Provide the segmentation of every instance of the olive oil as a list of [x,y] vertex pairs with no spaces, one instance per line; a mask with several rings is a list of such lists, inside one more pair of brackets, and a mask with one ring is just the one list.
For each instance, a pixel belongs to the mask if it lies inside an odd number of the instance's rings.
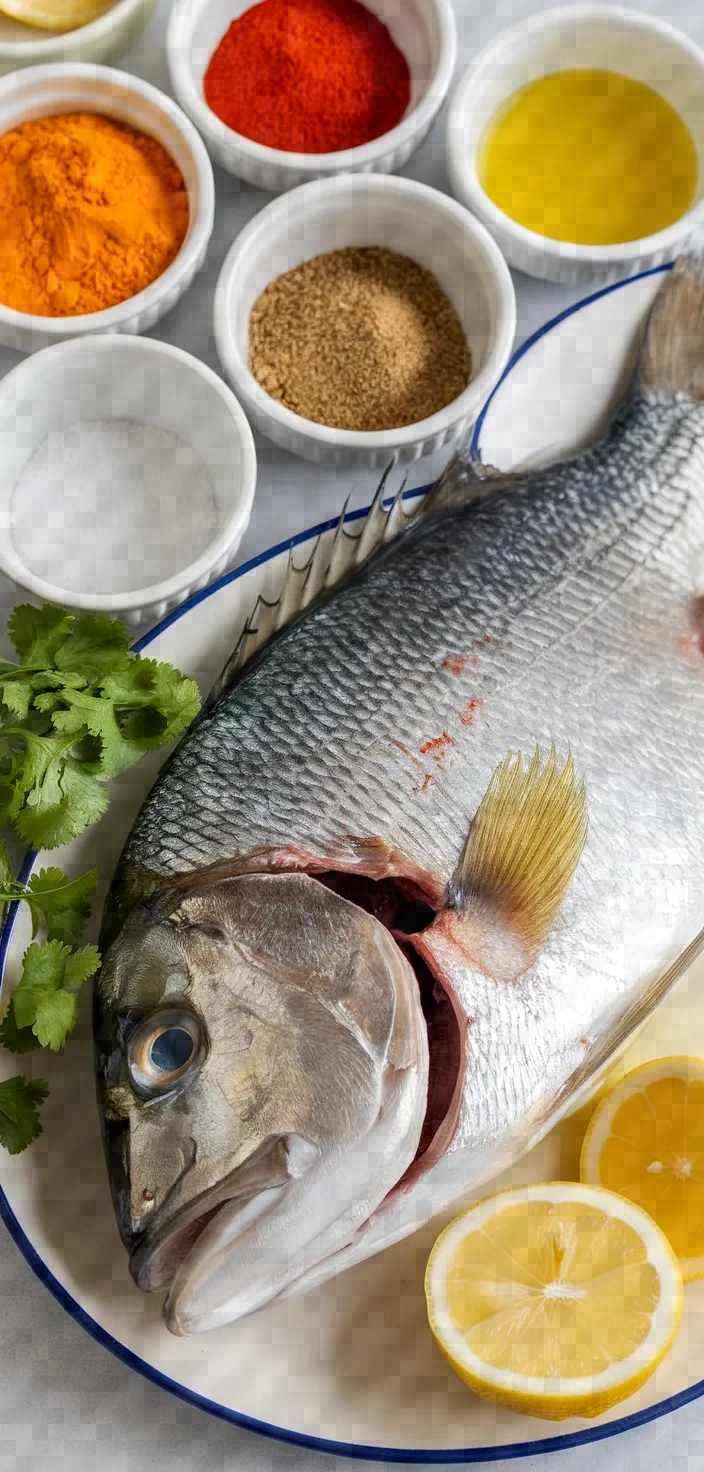
[[682,118],[655,90],[625,76],[605,70],[577,69],[558,72],[539,78],[516,92],[498,111],[486,129],[478,152],[479,181],[488,197],[514,221],[546,237],[583,245],[607,245],[625,242],[653,234],[678,220],[691,205],[697,188],[698,164],[695,144]]

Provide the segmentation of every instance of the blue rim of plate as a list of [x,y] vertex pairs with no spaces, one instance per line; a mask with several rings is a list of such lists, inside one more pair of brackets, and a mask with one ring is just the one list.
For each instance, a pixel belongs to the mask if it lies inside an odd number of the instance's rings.
[[[417,1450],[341,1442],[302,1433],[259,1420],[214,1402],[173,1380],[120,1343],[81,1307],[45,1264],[26,1235],[0,1187],[0,1217],[31,1269],[63,1308],[89,1335],[132,1369],[177,1398],[231,1424],[281,1442],[354,1459],[428,1465],[491,1462],[555,1452],[611,1438],[673,1412],[704,1395],[704,1380],[652,1406],[601,1425],[562,1435],[492,1447]],[[204,600],[258,566],[337,525],[336,517],[273,547],[245,563],[184,602],[133,646],[138,653],[175,622]],[[490,406],[502,383],[525,354],[555,327],[594,302],[630,284],[671,270],[670,264],[651,269],[597,291],[552,318],[529,337],[515,353],[477,420],[472,441],[472,453],[480,458],[481,432]],[[18,906],[9,906],[0,937],[0,978],[1,982]],[[27,880],[35,857],[31,851],[25,856],[19,878]],[[346,522],[364,517],[368,507],[347,513]],[[418,487],[404,493],[408,499],[422,494],[428,487]]]

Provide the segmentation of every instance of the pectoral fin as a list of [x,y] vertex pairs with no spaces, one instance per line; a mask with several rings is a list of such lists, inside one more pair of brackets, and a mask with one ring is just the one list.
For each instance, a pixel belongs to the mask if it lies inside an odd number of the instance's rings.
[[466,961],[499,980],[514,980],[532,964],[555,921],[576,870],[587,836],[587,809],[584,787],[577,777],[571,754],[561,767],[553,745],[545,763],[538,748],[526,766],[521,753],[509,753],[495,771],[471,825],[450,905],[423,936],[418,948],[433,963],[432,951],[459,948]]

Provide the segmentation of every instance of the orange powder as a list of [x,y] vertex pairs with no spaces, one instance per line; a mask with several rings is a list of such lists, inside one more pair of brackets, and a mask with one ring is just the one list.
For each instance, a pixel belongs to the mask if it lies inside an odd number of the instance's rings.
[[95,114],[74,113],[30,121],[0,137],[0,303],[19,311],[52,317],[80,315],[106,309],[137,294],[163,273],[178,253],[189,224],[189,204],[182,175],[168,152],[155,140],[127,126]]

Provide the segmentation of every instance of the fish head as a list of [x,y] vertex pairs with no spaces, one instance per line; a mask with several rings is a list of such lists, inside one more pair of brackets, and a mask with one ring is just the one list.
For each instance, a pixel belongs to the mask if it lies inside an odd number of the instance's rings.
[[[304,874],[242,876],[144,902],[133,911],[107,953],[95,995],[96,1060],[104,1139],[118,1224],[136,1281],[145,1291],[170,1290],[169,1327],[189,1333],[260,1306],[305,1269],[311,1252],[334,1250],[339,1236],[351,1235],[407,1166],[418,1143],[427,1093],[427,1041],[413,972],[388,932],[370,915]],[[397,1147],[384,1162],[368,1145],[383,1109],[397,1125]],[[402,1076],[409,1082],[401,1101],[388,1110],[387,1083]],[[311,1233],[319,1242],[305,1253]]]

